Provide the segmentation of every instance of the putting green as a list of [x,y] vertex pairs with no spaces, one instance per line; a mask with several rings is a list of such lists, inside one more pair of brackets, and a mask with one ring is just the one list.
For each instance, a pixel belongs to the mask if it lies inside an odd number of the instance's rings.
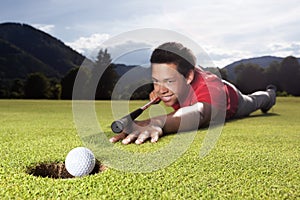
[[[262,115],[260,111],[255,112],[249,118],[227,122],[216,145],[208,155],[201,159],[198,155],[207,130],[203,129],[198,131],[193,141],[185,153],[171,164],[159,170],[148,173],[135,173],[119,171],[108,167],[104,170],[82,178],[71,178],[67,179],[38,177],[28,174],[28,169],[43,163],[63,163],[66,155],[72,149],[83,144],[77,132],[73,118],[71,101],[0,100],[0,141],[1,145],[0,178],[0,199],[8,199],[12,198],[21,199],[200,199],[295,199],[300,198],[300,178],[299,174],[300,164],[300,98],[288,97],[284,98],[278,98],[276,106],[266,115]],[[113,118],[109,101],[97,101],[95,105],[99,122],[103,131],[108,138],[114,135],[110,129],[110,124]],[[142,145],[133,144],[125,146],[118,143],[114,145],[124,151],[143,153],[157,150],[165,146],[173,139],[175,135],[169,135],[162,138],[155,145],[148,142]],[[132,109],[144,104],[147,101],[132,101],[130,105]],[[107,158],[103,156],[99,161],[104,164]],[[185,134],[181,134],[183,142]],[[147,117],[147,112],[141,117]]]

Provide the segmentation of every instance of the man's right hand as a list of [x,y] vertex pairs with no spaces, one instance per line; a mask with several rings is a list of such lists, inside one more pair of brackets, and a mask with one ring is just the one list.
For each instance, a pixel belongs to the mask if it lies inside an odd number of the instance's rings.
[[157,125],[152,124],[147,120],[143,121],[134,121],[134,122],[130,127],[126,127],[124,131],[121,133],[111,138],[110,139],[109,141],[113,143],[117,142],[122,140],[122,143],[125,144],[133,143],[140,144],[144,143],[145,141],[149,139],[153,143],[157,142],[159,138],[163,135],[163,131],[162,128]]
[[158,104],[161,100],[160,99],[156,93],[157,92],[153,91],[149,94],[149,97],[150,101],[157,99],[154,103],[154,104]]

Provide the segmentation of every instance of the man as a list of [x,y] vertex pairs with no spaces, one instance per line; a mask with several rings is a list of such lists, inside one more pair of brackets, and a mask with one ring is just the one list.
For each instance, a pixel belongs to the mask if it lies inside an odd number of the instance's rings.
[[173,42],[169,42],[161,45],[153,51],[150,61],[151,61],[152,76],[154,88],[150,95],[150,99],[158,98],[167,106],[173,107],[174,111],[166,115],[158,116],[142,121],[135,121],[121,133],[111,138],[109,142],[116,142],[122,140],[122,144],[128,144],[134,142],[139,145],[149,139],[153,142],[157,142],[162,135],[170,133],[175,133],[179,131],[188,131],[200,128],[206,126],[213,120],[219,117],[229,119],[244,117],[259,109],[265,114],[276,102],[276,87],[271,85],[267,87],[267,91],[259,91],[249,95],[244,95],[234,86],[226,81],[222,80],[212,73],[206,72],[199,67],[196,67],[196,58],[190,50],[179,43]]

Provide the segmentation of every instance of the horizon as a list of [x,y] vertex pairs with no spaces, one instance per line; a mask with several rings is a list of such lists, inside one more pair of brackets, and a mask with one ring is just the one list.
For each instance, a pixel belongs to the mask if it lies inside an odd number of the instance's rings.
[[[117,51],[118,56],[114,58],[109,50],[113,50],[113,51],[123,45],[126,45],[127,42],[123,43],[113,46],[107,46],[103,45],[101,49],[107,49],[109,54],[112,56],[112,63],[119,65],[131,66],[150,67],[150,61],[144,61],[150,58],[152,50],[150,47],[138,49],[121,54]],[[263,59],[269,57],[275,59],[283,59],[290,56],[294,57],[298,60],[300,60],[300,58],[293,55],[289,55],[285,57],[276,56],[270,55],[265,55],[254,57],[248,57],[233,61],[225,66],[219,67],[221,66],[215,66],[213,62],[210,58],[205,55],[201,54],[203,52],[199,52],[201,53],[197,56],[201,58],[207,59],[207,63],[204,63],[205,66],[202,65],[198,63],[196,64],[198,65],[205,68],[220,68],[220,69],[232,66],[237,64],[235,63],[246,62],[248,61],[246,60]],[[31,24],[15,22],[2,22],[4,23],[0,23],[0,25],[3,24],[12,24],[21,25],[21,26],[25,25],[42,32],[42,33],[46,34],[62,43],[67,47],[72,49],[74,51],[84,56],[84,57],[93,61],[96,61],[96,56],[99,51],[95,51],[95,50],[89,55],[90,57],[87,56],[78,51],[71,46],[70,46],[63,41],[48,33],[31,25]],[[140,61],[136,62],[138,56]],[[267,66],[261,66],[260,67],[264,68]],[[129,41],[133,43],[135,42],[133,41]],[[143,52],[141,54],[141,51],[145,51]]]
[[[59,1],[55,0],[43,2],[32,0],[26,1],[14,0],[4,0],[0,9],[1,23],[8,22],[28,24],[51,35],[85,56],[89,58],[96,47],[117,36],[133,30],[148,28],[171,30],[188,37],[200,46],[209,57],[214,65],[222,68],[236,61],[248,58],[266,56],[285,57],[289,56],[300,57],[300,41],[299,37],[300,31],[300,6],[296,0],[279,1],[267,0],[262,2],[258,0],[249,1],[215,0],[208,2],[201,2],[189,0],[182,3],[170,1],[158,2],[142,2],[135,0],[125,2],[119,1],[112,3],[92,0],[87,2],[75,1]],[[117,47],[126,49],[130,46],[145,48],[150,44],[145,41],[141,43],[124,41],[125,45]],[[128,60],[129,64],[135,59]]]

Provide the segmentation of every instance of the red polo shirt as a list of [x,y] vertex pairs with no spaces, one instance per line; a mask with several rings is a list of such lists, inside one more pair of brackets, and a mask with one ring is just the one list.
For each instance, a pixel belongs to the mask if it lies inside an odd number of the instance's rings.
[[209,72],[203,70],[199,68],[196,68],[195,71],[194,79],[191,83],[191,87],[188,96],[181,102],[172,106],[176,110],[182,107],[189,106],[194,104],[198,102],[204,102],[208,103],[217,108],[222,110],[226,109],[226,119],[233,117],[236,112],[238,104],[238,96],[236,91],[229,85],[223,83],[221,79],[217,76]]

